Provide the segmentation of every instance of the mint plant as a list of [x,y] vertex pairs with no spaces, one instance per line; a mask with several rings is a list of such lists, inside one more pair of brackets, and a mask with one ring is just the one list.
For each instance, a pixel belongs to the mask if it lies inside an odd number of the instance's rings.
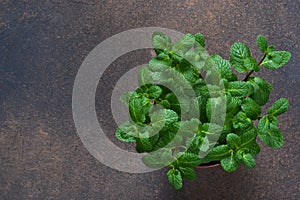
[[[291,54],[286,51],[275,51],[275,47],[269,44],[264,36],[257,36],[257,44],[262,53],[262,58],[258,61],[252,56],[249,48],[246,44],[239,42],[234,43],[230,49],[230,61],[225,59],[218,55],[208,55],[205,49],[205,40],[202,34],[186,34],[174,45],[168,36],[160,32],[154,32],[152,41],[156,56],[150,60],[148,66],[142,67],[139,72],[139,87],[135,90],[122,95],[121,101],[128,106],[130,119],[117,128],[116,137],[123,142],[136,142],[136,151],[140,153],[149,152],[143,158],[143,162],[148,166],[154,168],[169,167],[167,174],[168,179],[175,189],[182,188],[182,179],[192,180],[196,178],[194,168],[199,165],[208,164],[212,162],[220,162],[223,169],[228,172],[234,172],[242,162],[246,168],[253,168],[256,164],[254,157],[261,151],[257,141],[257,137],[270,148],[280,148],[283,144],[283,136],[278,124],[278,116],[288,110],[289,104],[287,98],[281,98],[274,102],[272,106],[268,108],[266,113],[262,113],[262,108],[268,101],[273,86],[261,77],[256,76],[254,72],[259,72],[262,67],[272,70],[280,68],[289,61]],[[243,77],[240,81],[236,73],[241,73]]]

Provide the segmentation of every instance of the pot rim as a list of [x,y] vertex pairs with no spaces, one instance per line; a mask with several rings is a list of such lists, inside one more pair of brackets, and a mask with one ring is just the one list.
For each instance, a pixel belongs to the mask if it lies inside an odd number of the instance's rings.
[[205,165],[201,166],[200,164],[200,166],[196,166],[196,168],[203,169],[212,168],[220,166],[220,163],[214,163],[209,165]]

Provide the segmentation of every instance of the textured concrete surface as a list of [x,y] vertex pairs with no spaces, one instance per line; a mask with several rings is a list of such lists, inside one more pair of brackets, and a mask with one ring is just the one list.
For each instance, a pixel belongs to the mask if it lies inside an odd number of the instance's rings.
[[[231,0],[219,1],[203,1],[189,0],[160,1],[106,0],[100,1],[78,0],[49,0],[45,1],[33,0],[1,0],[0,5],[0,159],[0,199],[300,199],[299,148],[300,116],[299,112],[300,106],[299,42],[300,4],[298,0],[235,1]],[[89,52],[99,43],[112,35],[126,30],[146,26],[158,26],[193,33],[200,32],[206,36],[208,52],[220,54],[227,58],[230,45],[235,41],[242,41],[250,45],[254,55],[260,56],[254,42],[258,34],[264,34],[277,48],[291,51],[292,59],[286,66],[275,72],[263,70],[260,75],[275,86],[271,98],[271,102],[282,96],[288,97],[292,108],[280,118],[280,126],[285,136],[285,146],[275,151],[261,144],[261,153],[257,158],[257,167],[251,170],[241,167],[234,173],[226,173],[219,168],[197,170],[197,181],[185,181],[183,190],[175,191],[168,185],[165,175],[165,169],[145,174],[133,174],[120,172],[106,167],[90,155],[81,142],[76,132],[72,116],[71,104],[73,82],[80,65]],[[114,141],[113,134],[116,126],[109,112],[110,96],[114,85],[119,78],[132,67],[145,63],[150,56],[148,51],[140,51],[125,55],[112,64],[105,74],[97,91],[97,108],[98,116],[110,138]],[[124,149],[123,144],[113,141]]]

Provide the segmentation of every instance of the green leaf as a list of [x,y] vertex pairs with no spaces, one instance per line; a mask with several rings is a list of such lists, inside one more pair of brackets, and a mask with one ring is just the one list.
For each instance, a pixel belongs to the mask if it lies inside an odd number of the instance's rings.
[[265,105],[268,101],[270,93],[272,90],[272,86],[264,80],[262,78],[258,77],[253,77],[255,78],[252,78],[248,81],[251,85],[253,89],[253,93],[250,96],[251,98],[255,100],[257,104],[261,106]]
[[226,90],[232,97],[244,97],[248,95],[249,91],[249,84],[248,82],[236,81],[232,81],[234,82],[229,82],[227,87]]
[[160,109],[156,111],[155,111],[152,113],[150,115],[151,124],[154,129],[159,131],[160,130],[164,127],[169,127],[170,124],[175,122],[178,120],[178,116],[177,113],[172,110],[168,109]]
[[242,110],[246,113],[247,117],[248,117],[253,120],[258,119],[259,115],[260,117],[261,112],[261,108],[254,100],[250,98],[246,98],[241,106]]
[[115,134],[117,139],[124,142],[134,142],[136,141],[134,137],[134,135],[136,135],[138,133],[137,130],[134,125],[128,121],[124,123],[117,128]]
[[232,78],[232,74],[233,76],[231,69],[230,64],[228,60],[222,58],[221,56],[217,55],[212,55],[211,57],[215,63],[217,68],[219,69],[219,73],[221,74],[221,77],[226,79],[231,80]]
[[142,160],[148,167],[155,168],[159,168],[164,167],[168,165],[174,161],[174,159],[172,155],[172,150],[168,148],[165,148],[161,149],[152,153],[150,153],[142,158]]
[[198,126],[202,123],[198,120],[200,119],[192,118],[191,120],[185,121],[180,121],[180,130],[182,133],[183,134],[188,137],[194,136],[197,132],[198,130]]
[[277,126],[272,123],[270,123],[269,118],[268,120],[267,116],[263,116],[260,120],[258,124],[258,135],[262,142],[272,148],[278,148],[282,147],[283,143],[283,136],[280,130]]
[[275,51],[268,53],[264,60],[263,61],[261,65],[268,69],[277,69],[281,67],[287,63],[290,59],[291,58],[291,54],[289,52],[285,51]]
[[132,120],[133,121],[137,123],[141,123],[145,122],[146,118],[143,107],[146,105],[147,105],[147,101],[143,98],[130,98],[129,105],[129,113]]
[[245,130],[252,126],[253,125],[252,120],[249,118],[247,116],[244,112],[241,111],[237,113],[238,114],[234,116],[233,121],[233,126],[235,129],[239,128],[243,130]]
[[218,161],[229,156],[230,154],[230,150],[228,146],[229,145],[220,145],[215,147],[207,154],[206,158],[210,160],[211,161]]
[[165,34],[161,32],[154,32],[152,36],[152,44],[155,49],[162,50],[171,50],[172,47],[172,43],[169,37]]
[[195,34],[195,39],[197,43],[198,43],[203,47],[205,47],[205,40],[204,36],[200,33],[196,33],[198,34]]
[[206,110],[206,115],[209,120],[213,120],[215,124],[216,123],[219,123],[220,121],[217,122],[217,120],[223,117],[225,118],[226,112],[225,114],[226,108],[225,110],[226,103],[225,98],[219,97],[217,98],[211,98],[207,101]]
[[142,109],[143,105],[143,100],[138,98],[131,98],[129,102],[129,110],[130,116],[132,120],[132,121],[137,122],[143,123],[146,119],[146,118],[144,114]]
[[257,132],[255,128],[253,128],[247,131],[242,134],[241,134],[240,138],[241,136],[241,145],[239,146],[244,147],[250,145],[251,145],[251,143],[255,142],[257,136]]
[[191,34],[187,34],[183,36],[180,41],[179,41],[174,45],[173,50],[175,53],[181,56],[182,56],[189,50],[194,46],[195,42],[195,37]]
[[160,86],[154,85],[150,86],[148,89],[147,87],[146,93],[148,97],[148,98],[152,98],[155,99],[159,97],[160,97],[161,93],[162,95],[162,90]]
[[232,172],[236,170],[238,168],[239,164],[239,162],[235,155],[232,153],[231,155],[227,157],[222,159],[221,161],[221,165],[224,170],[228,172]]
[[152,77],[153,72],[150,71],[148,66],[146,66],[142,67],[139,71],[138,77],[138,81],[140,86],[148,84],[153,83],[153,75]]
[[134,92],[130,91],[132,92],[127,92],[121,95],[120,99],[122,103],[123,103],[128,106],[129,106],[129,101],[132,95],[133,99],[134,98],[138,97],[138,94],[135,92]]
[[289,101],[285,98],[281,98],[277,100],[268,110],[268,114],[270,115],[277,116],[287,111],[289,106]]
[[171,60],[163,60],[156,58],[152,58],[149,62],[149,70],[155,72],[160,72],[164,71],[169,68],[169,67],[172,63]]
[[[168,129],[164,129],[160,131],[160,137],[157,143],[155,144],[154,149],[159,149],[164,147],[169,144],[169,145],[172,143],[170,143],[172,140],[173,144],[172,142],[173,147],[175,146],[174,141],[176,139],[175,136],[177,137],[181,136],[177,134],[179,126],[179,124],[180,123],[176,122],[171,124],[168,127]],[[167,146],[170,147],[172,147],[171,146]]]
[[243,62],[244,65],[247,70],[261,71],[260,70],[260,68],[257,63],[256,59],[255,59],[252,57],[248,57],[244,59]]
[[151,151],[153,147],[152,142],[151,144],[149,133],[147,132],[143,133],[139,133],[139,137],[137,138],[136,139],[136,149],[138,153],[147,152]]
[[189,180],[194,180],[196,178],[196,174],[194,169],[190,167],[179,167],[179,169],[183,178]]
[[227,95],[227,108],[226,106],[227,112],[226,110],[227,115],[235,115],[240,109],[240,107],[242,103],[241,99],[234,97],[229,96],[231,95]]
[[208,140],[211,141],[217,141],[220,136],[221,132],[223,129],[223,127],[217,124],[211,123],[207,123],[203,124],[203,125],[199,127],[199,130],[202,136],[204,136],[208,137]]
[[251,168],[255,167],[256,163],[256,162],[252,155],[248,153],[249,154],[244,154],[242,158],[242,161],[245,167],[250,168]]
[[273,52],[275,50],[275,46],[273,45],[269,45],[271,46],[268,46],[267,50],[268,54],[269,52]]
[[237,42],[233,44],[230,49],[230,62],[233,66],[235,70],[241,73],[245,72],[248,70],[244,64],[244,60],[249,57],[251,57],[251,56],[250,52],[249,47],[244,44],[240,42]]
[[167,177],[170,184],[177,190],[182,188],[182,177],[180,171],[176,169],[170,169],[167,174]]
[[260,35],[257,37],[257,44],[262,53],[267,53],[268,51],[268,45],[267,40],[264,36]]
[[237,149],[241,144],[241,138],[237,135],[233,133],[229,133],[226,138],[226,140],[230,149]]
[[255,142],[257,141],[254,141],[248,145],[247,146],[248,152],[253,156],[255,156],[259,154],[260,152],[260,146]]
[[190,153],[181,153],[177,154],[178,158],[177,160],[180,166],[185,167],[191,167],[198,166],[201,162],[201,160],[198,155]]

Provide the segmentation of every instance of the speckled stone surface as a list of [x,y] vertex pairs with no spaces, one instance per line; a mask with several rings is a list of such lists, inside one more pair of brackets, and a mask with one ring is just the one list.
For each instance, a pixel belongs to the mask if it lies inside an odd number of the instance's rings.
[[[299,0],[217,1],[205,1],[187,0],[161,1],[105,0],[101,1],[77,0],[49,0],[45,1],[15,0],[1,0],[0,5],[0,160],[0,199],[186,199],[300,199],[300,151],[299,147],[300,117],[299,110],[300,86],[300,64],[299,44],[300,4]],[[206,36],[208,52],[219,54],[227,58],[230,45],[237,40],[247,43],[255,56],[260,56],[254,42],[257,35],[262,34],[268,37],[271,43],[281,49],[289,50],[292,54],[292,60],[284,67],[274,72],[263,70],[260,75],[275,86],[270,98],[272,103],[279,97],[286,96],[290,101],[291,109],[280,117],[280,127],[284,133],[285,143],[284,148],[273,150],[261,144],[261,153],[257,158],[257,167],[250,170],[241,166],[235,173],[225,173],[221,168],[197,169],[197,181],[185,181],[182,191],[175,191],[167,182],[165,169],[145,174],[133,174],[116,171],[102,164],[89,154],[78,137],[72,117],[72,89],[77,71],[88,53],[100,42],[115,34],[129,29],[150,26],[158,26],[193,33],[200,32]],[[151,56],[148,50],[128,54],[114,62],[106,72],[101,85],[98,89],[97,104],[98,117],[102,120],[106,132],[112,140],[116,126],[109,114],[110,95],[115,82],[130,68],[146,62]],[[123,148],[123,144],[115,142]]]

